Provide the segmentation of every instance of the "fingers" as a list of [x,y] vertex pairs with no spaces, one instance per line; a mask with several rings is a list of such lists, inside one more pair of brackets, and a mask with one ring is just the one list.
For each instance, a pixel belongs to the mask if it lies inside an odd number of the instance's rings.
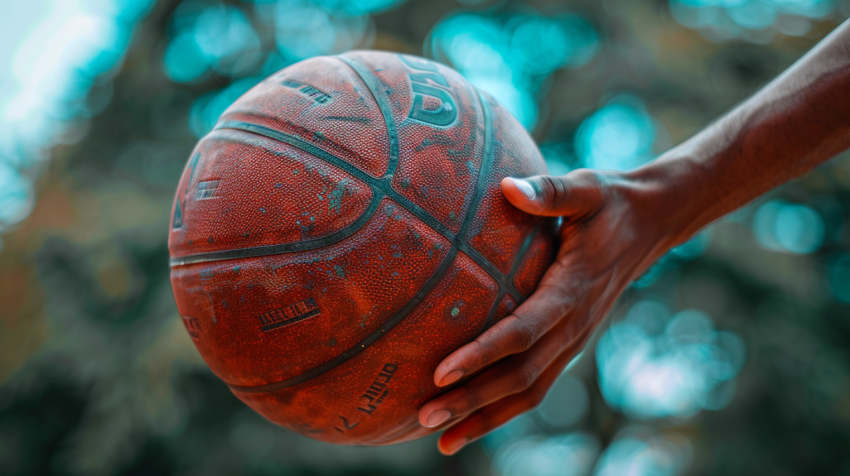
[[580,350],[584,341],[571,346],[562,353],[551,363],[534,383],[525,391],[505,397],[471,415],[445,431],[438,442],[438,448],[443,454],[448,455],[454,454],[467,444],[478,439],[506,423],[517,416],[531,410],[539,405],[563,369]]
[[419,411],[420,424],[430,427],[439,425],[452,418],[468,414],[509,395],[525,391],[536,383],[541,373],[566,349],[578,340],[568,334],[569,323],[564,322],[543,338],[530,350],[520,355],[507,359],[458,388],[425,404]]
[[517,308],[511,316],[501,320],[479,336],[472,342],[455,351],[442,361],[435,371],[434,380],[436,385],[445,386],[455,382],[464,375],[469,375],[502,358],[528,350],[545,334],[568,313],[572,306],[572,301],[561,289],[550,286],[541,286],[527,301]]
[[504,195],[513,205],[521,210],[531,214],[545,216],[579,216],[592,215],[601,208],[604,200],[604,188],[598,174],[586,169],[578,169],[560,177],[543,175],[524,178],[506,178],[502,180],[501,185]]

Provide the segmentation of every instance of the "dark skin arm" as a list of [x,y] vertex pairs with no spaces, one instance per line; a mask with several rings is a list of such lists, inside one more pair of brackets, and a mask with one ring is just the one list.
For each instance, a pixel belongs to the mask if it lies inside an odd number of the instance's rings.
[[646,166],[627,172],[577,170],[561,177],[539,176],[521,180],[507,178],[501,182],[503,193],[514,206],[533,215],[564,217],[559,253],[533,295],[514,312],[472,342],[448,356],[435,370],[434,383],[444,387],[486,368],[459,387],[425,404],[418,413],[422,426],[451,425],[439,440],[440,451],[449,455],[538,404],[569,361],[577,355],[625,288],[669,249],[687,240],[700,229],[775,187],[814,168],[850,146],[850,22],[845,22],[773,82],[715,123]]

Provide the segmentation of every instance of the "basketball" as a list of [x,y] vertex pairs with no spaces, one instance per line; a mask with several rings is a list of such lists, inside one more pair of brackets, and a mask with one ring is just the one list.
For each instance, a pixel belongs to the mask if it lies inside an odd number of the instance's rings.
[[209,367],[239,399],[270,420],[302,435],[337,444],[380,445],[415,439],[442,428],[423,428],[416,417],[420,406],[446,390],[435,386],[432,375],[441,360],[514,310],[533,291],[556,253],[555,221],[525,214],[507,203],[498,184],[505,177],[523,177],[548,173],[533,139],[506,109],[450,68],[419,57],[371,51],[356,51],[333,57],[317,57],[289,66],[256,85],[225,111],[212,131],[198,142],[180,179],[173,207],[169,238],[171,281],[179,313],[188,332]]

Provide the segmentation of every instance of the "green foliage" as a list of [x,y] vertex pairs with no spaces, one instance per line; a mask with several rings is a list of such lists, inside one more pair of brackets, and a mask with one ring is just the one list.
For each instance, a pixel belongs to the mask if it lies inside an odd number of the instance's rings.
[[[52,148],[52,161],[39,182],[35,209],[27,220],[5,234],[0,263],[3,326],[0,335],[0,472],[6,474],[367,475],[490,474],[504,444],[519,437],[540,438],[580,431],[602,451],[627,434],[682,441],[694,451],[677,470],[700,475],[759,474],[850,474],[850,319],[850,306],[836,289],[850,248],[850,157],[838,158],[712,226],[705,247],[681,250],[665,258],[622,297],[610,318],[617,323],[640,300],[657,299],[673,311],[695,308],[711,316],[717,328],[743,336],[748,355],[727,408],[686,417],[638,419],[611,409],[599,389],[592,347],[571,370],[571,386],[588,398],[586,414],[559,427],[537,410],[498,435],[449,459],[438,456],[434,437],[391,448],[336,447],[303,438],[272,425],[248,409],[205,367],[182,326],[170,290],[166,237],[174,189],[195,141],[230,99],[262,77],[311,53],[316,44],[300,44],[271,20],[277,8],[271,3],[226,1],[228,20],[253,29],[242,57],[223,43],[205,53],[207,62],[169,76],[166,63],[173,60],[178,27],[215,2],[161,0],[135,28],[123,66],[112,79],[106,74],[88,94],[95,99],[108,87],[111,99],[98,114],[82,120],[88,131],[81,140]],[[487,34],[503,35],[512,18],[564,18],[599,36],[592,57],[541,66],[533,54],[512,63],[511,44],[502,37],[498,61],[524,68],[520,83],[498,84],[501,92],[513,86],[537,119],[528,121],[548,160],[562,171],[585,165],[582,141],[605,107],[626,97],[654,138],[628,160],[647,160],[687,138],[789,66],[840,21],[839,13],[814,20],[803,37],[774,33],[769,42],[748,32],[727,41],[679,24],[661,1],[490,1],[414,0],[404,3],[381,1],[340,13],[325,5],[327,24],[361,35],[327,48],[372,47],[421,54],[443,55],[447,39],[428,36],[447,20],[472,15]],[[758,209],[769,198],[807,206],[824,221],[823,245],[805,254],[763,247],[751,229]],[[525,28],[522,45],[535,43],[535,31]]]

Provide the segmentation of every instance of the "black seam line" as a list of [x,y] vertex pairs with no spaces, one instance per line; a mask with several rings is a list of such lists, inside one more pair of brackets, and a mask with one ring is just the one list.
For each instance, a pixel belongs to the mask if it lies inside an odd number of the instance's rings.
[[342,169],[364,182],[373,188],[378,190],[414,215],[451,242],[455,240],[456,234],[423,209],[394,190],[391,185],[390,177],[375,178],[341,159],[299,138],[282,132],[254,124],[237,121],[227,121],[217,125],[215,129],[231,129],[249,132],[286,143]]
[[526,236],[521,247],[518,252],[511,269],[510,276],[514,276],[522,260],[530,247],[533,240],[548,220],[546,219],[540,219]]
[[479,95],[479,101],[482,106],[482,114],[485,128],[484,145],[482,152],[481,164],[473,193],[457,235],[459,244],[463,245],[467,245],[465,236],[478,209],[482,197],[486,189],[486,181],[488,177],[492,161],[492,140],[490,128],[490,122],[491,118],[489,109],[485,108]]
[[[370,73],[357,60],[343,56],[334,57],[348,65],[360,78],[369,90],[381,110],[390,140],[390,156],[386,176],[392,179],[398,164],[398,134],[390,106],[385,94],[378,94],[379,90],[384,91],[386,87],[380,89],[375,75]],[[507,277],[494,266],[483,256],[466,242],[466,232],[469,227],[470,220],[466,218],[457,234],[459,240],[445,232],[452,232],[447,229],[443,231],[429,223],[432,227],[436,229],[444,236],[459,246],[461,251],[468,256],[480,266],[502,286],[506,286],[511,296],[518,300],[523,298]],[[492,152],[492,125],[491,112],[483,97],[476,91],[484,120],[484,149],[482,155],[482,166],[478,172],[478,182],[475,189],[478,196],[473,196],[469,203],[467,211],[480,199],[480,195],[485,191],[481,189],[490,171],[484,169],[484,158],[489,157]],[[419,214],[415,213],[403,204],[409,210],[419,218],[424,218]]]
[[459,243],[460,250],[466,254],[496,280],[499,286],[503,288],[517,300],[523,299],[522,295],[517,291],[511,280],[511,276],[505,274],[500,271],[485,258],[480,253],[465,242]]
[[337,243],[359,231],[371,218],[377,210],[384,196],[381,192],[373,188],[371,201],[367,209],[353,222],[347,226],[329,235],[315,239],[283,244],[262,246],[196,254],[183,257],[176,257],[169,260],[170,267],[174,267],[198,263],[274,255],[311,250],[328,246]]
[[491,306],[484,324],[486,329],[492,320],[499,303],[508,288],[516,293],[509,277],[501,273],[468,244],[465,237],[480,203],[481,197],[486,189],[486,184],[492,164],[492,113],[487,102],[483,96],[476,91],[482,111],[485,128],[484,146],[482,154],[482,159],[474,195],[470,202],[465,219],[458,234],[461,238],[459,245],[460,249],[478,263],[482,266],[485,270],[497,283],[496,300]]
[[[518,268],[529,249],[534,238],[547,221],[545,218],[538,222],[526,236],[521,247],[516,256],[512,265],[510,273],[506,276],[511,280],[511,289],[507,289],[507,286],[503,287],[501,285],[495,301],[492,305],[487,318],[479,333],[479,335],[488,329],[492,324],[498,306],[504,297],[509,294],[512,296],[517,304],[521,304],[526,298],[515,289],[512,280]],[[516,294],[512,293],[512,289]]]
[[379,107],[383,116],[389,139],[389,153],[387,170],[384,177],[392,178],[397,168],[399,157],[398,135],[391,107],[385,95],[377,93],[379,87],[376,76],[370,73],[357,61],[351,58],[340,56],[333,56],[349,66],[367,87]]
[[[390,140],[390,151],[388,168],[385,177],[392,179],[398,164],[398,138],[397,131],[391,108],[386,96],[377,91],[386,91],[386,84],[382,89],[379,85],[377,77],[369,72],[361,63],[354,59],[340,55],[333,57],[348,65],[360,78],[369,90],[379,107],[384,117]],[[448,239],[459,246],[461,251],[472,259],[498,282],[507,287],[509,293],[517,300],[523,299],[521,295],[515,288],[512,282],[482,255],[468,244],[465,237],[470,223],[469,217],[464,221],[456,237],[446,227],[443,231],[430,222],[429,225],[436,229]],[[485,141],[482,156],[482,166],[479,171],[479,179],[476,185],[475,194],[470,201],[467,211],[479,200],[483,192],[482,188],[489,172],[483,168],[485,158],[489,158],[492,152],[492,114],[483,96],[475,90],[479,100],[485,125]],[[422,215],[414,212],[407,205],[401,204],[419,218],[423,219]],[[385,191],[392,199],[402,202],[395,197]]]
[[263,393],[272,392],[297,385],[319,376],[337,367],[357,355],[384,335],[404,318],[417,306],[424,300],[431,291],[441,280],[454,261],[457,253],[457,247],[452,247],[440,265],[412,299],[377,330],[351,348],[336,357],[325,363],[294,377],[275,383],[259,386],[238,386],[228,384],[231,389],[243,393]]
[[[241,386],[229,385],[232,390],[244,393],[264,393],[271,392],[294,386],[319,376],[337,367],[357,355],[370,345],[379,339],[400,322],[417,306],[428,296],[433,289],[443,278],[445,274],[453,263],[463,241],[462,236],[466,231],[478,208],[485,188],[491,162],[491,144],[489,133],[485,133],[485,144],[482,154],[481,166],[475,188],[458,234],[451,240],[452,246],[439,267],[411,300],[401,309],[397,312],[378,329],[356,345],[329,361],[297,376],[275,383],[259,386]],[[488,110],[483,109],[486,130],[489,119]]]
[[[485,125],[485,155],[482,159],[482,164],[492,153],[492,112],[489,107],[488,99],[481,93],[476,90],[483,113]],[[491,306],[481,330],[477,334],[479,335],[485,330],[489,328],[494,318],[495,313],[506,292],[507,278],[500,273],[495,275],[490,273],[497,281],[497,291],[495,299]],[[481,179],[481,175],[479,175],[479,180]],[[511,272],[510,276],[514,275]]]
[[507,292],[501,289],[497,294],[496,298],[491,307],[485,322],[478,333],[479,336],[488,329],[490,328],[494,319],[496,311],[499,305],[504,298]]
[[[355,59],[342,56],[334,56],[351,67],[371,92],[383,115],[390,139],[390,156],[386,177],[392,178],[397,167],[398,161],[398,148],[397,131],[391,108],[385,94],[378,94],[386,88],[380,88],[374,75],[367,71],[364,66]],[[430,223],[431,227],[436,229],[448,239],[458,245],[461,251],[472,259],[497,281],[501,284],[506,284],[512,296],[517,300],[522,297],[506,277],[482,255],[468,244],[465,238],[465,234],[469,227],[471,215],[467,214],[467,219],[462,222],[461,228],[456,235],[448,235],[452,232],[446,228],[444,231]],[[479,176],[474,194],[469,203],[467,210],[471,209],[479,200],[484,191],[483,187],[490,169],[484,170],[484,159],[489,158],[492,152],[492,125],[491,112],[483,97],[476,90],[479,100],[485,125],[485,140],[482,155],[482,166],[479,171]],[[424,218],[419,214],[413,212],[409,207],[402,205],[419,218]]]
[[[479,333],[479,335],[485,331],[492,325],[497,309],[506,294],[510,294],[514,298],[515,302],[520,303],[524,298],[516,289],[513,282],[513,278],[523,258],[529,247],[533,237],[539,225],[538,223],[526,237],[520,249],[515,257],[509,272],[506,276],[502,276],[501,280],[497,279],[499,287],[495,300],[492,304],[487,317]],[[492,134],[489,104],[488,100],[483,94],[479,93],[479,99],[482,109],[485,110],[485,143],[491,143],[491,137],[487,137]]]
[[[500,293],[506,291],[516,299],[521,299],[522,297],[513,285],[511,277],[513,273],[506,275],[501,272],[467,242],[465,237],[474,215],[468,213],[458,233],[461,238],[459,245],[461,250],[472,259],[497,281]],[[481,93],[476,91],[482,110],[485,126],[484,148],[482,158],[482,165],[479,171],[479,175],[475,194],[470,202],[469,210],[480,201],[481,195],[483,195],[492,159],[493,134],[492,129],[492,113],[488,101]]]
[[[254,124],[237,121],[227,121],[217,125],[214,130],[225,129],[239,130],[252,133],[276,140],[288,144],[340,168],[354,176],[373,188],[373,192],[379,191],[415,216],[437,232],[454,245],[458,245],[462,251],[498,281],[505,281],[504,275],[484,257],[465,242],[460,239],[461,235],[455,233],[429,213],[422,208],[394,190],[391,185],[391,177],[376,178],[333,155],[295,136]],[[189,255],[183,259],[206,255]]]

